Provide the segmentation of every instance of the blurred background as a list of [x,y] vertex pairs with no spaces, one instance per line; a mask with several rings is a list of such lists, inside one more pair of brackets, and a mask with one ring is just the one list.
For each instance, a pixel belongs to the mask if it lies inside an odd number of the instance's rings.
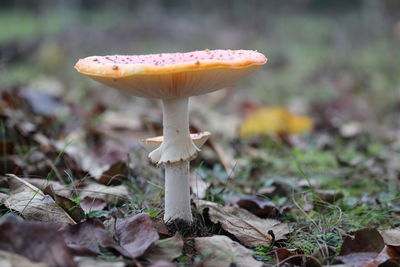
[[288,105],[300,112],[307,112],[310,103],[323,103],[342,106],[346,120],[376,120],[381,122],[393,119],[389,114],[395,114],[400,107],[400,48],[400,2],[395,0],[346,0],[238,1],[197,1],[171,0],[140,1],[48,0],[33,1],[23,0],[2,0],[0,6],[0,88],[18,85],[31,85],[38,87],[37,83],[55,83],[58,90],[74,98],[90,94],[91,90],[104,90],[103,86],[93,83],[75,71],[73,67],[78,58],[94,55],[125,54],[141,54],[167,52],[180,52],[205,49],[253,49],[264,53],[269,59],[268,64],[254,75],[241,83],[235,93],[263,105]]

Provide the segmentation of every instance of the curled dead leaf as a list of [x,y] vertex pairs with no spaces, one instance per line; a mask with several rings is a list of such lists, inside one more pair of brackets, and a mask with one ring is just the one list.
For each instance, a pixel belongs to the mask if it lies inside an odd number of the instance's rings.
[[377,254],[381,252],[385,245],[384,240],[380,234],[376,229],[372,228],[365,228],[355,232],[354,238],[348,235],[344,240],[339,253],[341,256],[353,253],[362,253],[371,252]]
[[203,209],[208,208],[208,212],[210,219],[213,223],[220,223],[222,228],[226,231],[234,235],[243,245],[250,247],[257,247],[271,244],[275,240],[285,239],[285,237],[290,231],[288,224],[280,222],[281,221],[270,219],[263,219],[256,216],[246,210],[240,208],[227,206],[223,206],[219,204],[207,201],[201,201],[201,200],[195,203]]
[[8,177],[9,185],[11,190],[9,196],[4,202],[7,207],[20,213],[26,219],[48,222],[57,222],[74,224],[76,223],[67,212],[60,207],[50,196],[46,195],[39,189],[31,184],[16,176],[10,174]]
[[72,219],[76,222],[82,221],[85,217],[85,214],[83,210],[78,203],[75,202],[70,199],[60,195],[56,194],[54,190],[52,185],[50,183],[43,191],[45,194],[50,195],[53,199],[64,211],[68,213]]

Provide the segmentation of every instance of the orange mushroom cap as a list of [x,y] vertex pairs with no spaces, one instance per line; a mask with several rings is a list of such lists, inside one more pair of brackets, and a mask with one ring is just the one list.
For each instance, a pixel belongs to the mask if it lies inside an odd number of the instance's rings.
[[267,59],[264,55],[258,52],[249,50],[206,50],[183,53],[171,53],[125,56],[127,55],[101,56],[94,56],[81,59],[76,63],[75,68],[80,72],[95,80],[114,88],[118,89],[139,97],[164,99],[205,94],[228,86],[239,80],[243,77],[251,73],[259,67],[266,63]]

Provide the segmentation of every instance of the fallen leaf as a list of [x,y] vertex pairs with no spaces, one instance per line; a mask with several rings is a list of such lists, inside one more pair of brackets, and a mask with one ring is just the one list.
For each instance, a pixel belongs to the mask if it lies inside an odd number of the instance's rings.
[[75,202],[70,199],[57,194],[55,192],[51,184],[45,188],[43,192],[47,195],[50,195],[56,203],[57,204],[66,212],[70,215],[72,219],[76,222],[82,221],[85,217],[85,214],[83,210],[78,203]]
[[376,229],[372,228],[365,228],[355,232],[354,238],[350,236],[346,236],[341,247],[339,255],[341,256],[346,255],[352,253],[362,253],[371,252],[377,254],[381,252],[385,245],[384,240],[380,234]]
[[91,183],[86,186],[86,187],[82,189],[80,193],[80,197],[83,198],[87,197],[99,199],[106,201],[108,203],[116,203],[120,201],[122,199],[126,199],[128,195],[128,190],[126,186],[124,185],[112,186],[108,186],[96,183]]
[[[389,247],[385,247],[379,254],[374,252],[364,252],[352,253],[342,256],[337,257],[344,263],[348,264],[353,267],[368,267],[399,266],[400,260],[397,254],[392,252],[393,249]],[[393,255],[396,258],[392,258]]]
[[278,248],[274,250],[274,252],[275,256],[278,262],[284,261],[286,259],[295,255],[299,254],[299,249],[292,249],[282,248]]
[[[355,267],[362,267],[366,266],[370,267],[381,266],[381,264],[385,263],[385,265],[393,262],[395,267],[400,261],[399,253],[394,246],[385,246],[385,240],[377,230],[372,228],[366,228],[357,231],[353,238],[349,236],[346,237],[343,243],[340,251],[339,258],[342,262]],[[390,242],[394,240],[387,240]]]
[[63,230],[65,241],[68,247],[72,249],[75,253],[82,254],[91,254],[95,255],[100,253],[100,247],[108,248],[112,248],[116,250],[126,257],[131,255],[116,243],[111,235],[106,229],[102,223],[97,219],[89,219],[87,221],[73,225],[66,225]]
[[283,133],[286,134],[300,134],[311,130],[313,126],[313,123],[310,118],[303,116],[296,115],[281,107],[273,107],[269,108],[261,108],[252,112],[242,124],[240,128],[240,136],[243,138],[254,136],[265,135],[278,135]]
[[215,235],[210,237],[203,237],[195,238],[195,245],[197,252],[202,258],[202,266],[213,267],[227,267],[234,266],[249,267],[253,267],[262,266],[263,263],[254,259],[252,251],[246,248],[237,242],[233,241],[229,237],[220,235]]
[[79,203],[81,207],[85,213],[90,213],[88,212],[102,210],[106,207],[107,203],[103,200],[98,198],[86,197],[79,202]]
[[220,223],[223,229],[232,234],[244,245],[250,247],[257,247],[271,244],[275,240],[285,239],[285,235],[291,232],[288,225],[277,220],[260,218],[243,209],[235,207],[225,206],[212,202],[199,200],[196,204],[200,207],[209,209],[208,213],[211,221],[214,223]]
[[46,179],[34,178],[25,178],[24,176],[24,180],[33,185],[37,187],[41,190],[43,191],[48,185],[51,185],[53,188],[54,192],[58,193],[56,194],[68,198],[72,197],[71,196],[71,192],[72,190],[65,185],[64,185],[57,181],[50,181]]
[[135,258],[141,256],[153,243],[159,239],[158,233],[154,227],[151,219],[148,214],[144,213],[140,213],[132,217],[123,219],[117,219],[115,227],[116,232],[115,233],[121,247],[128,251],[130,257]]
[[62,234],[55,224],[39,222],[26,221],[16,216],[11,215],[0,220],[0,250],[4,250],[10,252],[19,254],[35,262],[45,262],[51,265],[51,266],[70,267],[76,266],[70,250],[66,245]]
[[49,196],[44,194],[41,190],[31,184],[12,174],[8,175],[9,186],[11,191],[8,197],[4,202],[5,206],[20,213],[26,219],[48,222],[53,222],[70,223],[75,224],[76,222]]
[[104,171],[101,175],[97,180],[98,183],[106,185],[114,184],[116,182],[121,182],[122,180],[126,180],[127,175],[128,171],[128,167],[125,162],[118,161],[110,165],[108,169]]
[[400,246],[400,228],[394,228],[396,229],[391,229],[383,230],[379,231],[386,245],[395,246]]
[[148,249],[143,257],[151,262],[155,262],[164,260],[165,261],[172,261],[176,258],[180,256],[182,253],[183,245],[183,241],[181,237],[177,234],[175,236],[161,240],[156,241],[153,245],[151,245],[149,249]]
[[232,202],[241,208],[245,209],[257,216],[263,218],[269,217],[277,215],[278,211],[275,204],[272,202],[264,198],[257,196],[240,196],[233,199],[232,198]]
[[12,253],[5,251],[1,251],[0,249],[0,266],[7,267],[50,267],[50,265],[46,263],[41,263],[33,262],[27,258],[14,253]]

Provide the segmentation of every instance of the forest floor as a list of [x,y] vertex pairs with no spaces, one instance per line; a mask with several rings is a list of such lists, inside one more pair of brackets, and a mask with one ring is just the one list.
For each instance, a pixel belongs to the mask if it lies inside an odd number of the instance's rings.
[[[232,25],[213,16],[202,22],[205,30],[198,34],[196,21],[159,14],[160,20],[169,22],[161,25],[142,15],[132,24],[129,17],[99,11],[86,14],[48,14],[38,18],[30,13],[12,12],[0,14],[0,204],[0,262],[25,262],[26,266],[61,266],[139,266],[143,265],[160,266],[202,266],[319,266],[345,263],[351,266],[389,266],[390,262],[399,264],[400,238],[400,120],[400,71],[398,46],[400,39],[388,24],[374,21],[364,14],[345,14],[334,17],[294,14],[267,19],[260,25]],[[162,134],[162,112],[158,101],[128,97],[94,82],[76,73],[72,66],[80,57],[108,54],[140,54],[156,52],[187,51],[206,48],[257,49],[267,55],[269,62],[257,73],[231,88],[191,99],[191,126],[193,131],[208,130],[214,134],[191,165],[192,208],[196,223],[192,229],[179,229],[177,235],[163,223],[163,169],[152,165],[137,140]],[[250,128],[250,136],[240,135],[245,121],[258,111],[272,107],[311,120],[313,127],[297,134],[291,122],[273,112],[263,119],[271,126],[262,133]]]

